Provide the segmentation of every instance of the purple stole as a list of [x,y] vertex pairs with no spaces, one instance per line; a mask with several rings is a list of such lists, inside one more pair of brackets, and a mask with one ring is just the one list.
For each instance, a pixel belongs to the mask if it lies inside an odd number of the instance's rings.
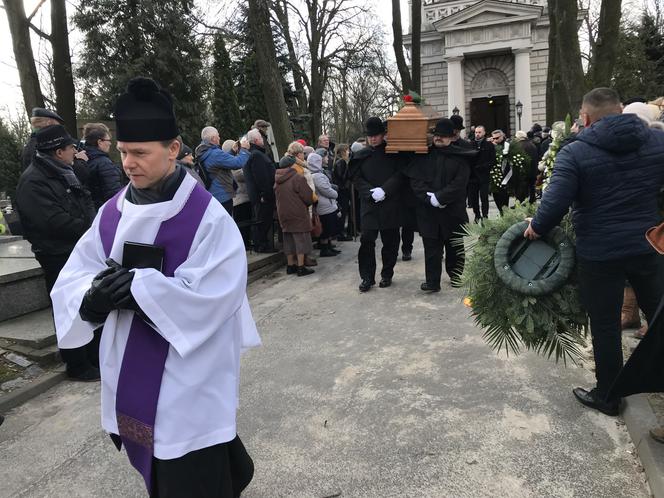
[[[152,462],[154,446],[154,428],[161,383],[170,344],[149,325],[135,314],[132,321],[119,375],[116,398],[116,414],[120,439],[126,450],[131,463],[143,476],[148,492],[152,492]],[[167,277],[173,277],[176,269],[187,259],[197,230],[212,197],[207,191],[197,184],[192,191],[181,211],[171,218],[162,222],[153,244],[165,248],[163,274]],[[118,197],[125,195],[126,189],[122,189],[104,206],[100,219],[99,231],[105,255],[109,257],[122,213],[117,208]]]

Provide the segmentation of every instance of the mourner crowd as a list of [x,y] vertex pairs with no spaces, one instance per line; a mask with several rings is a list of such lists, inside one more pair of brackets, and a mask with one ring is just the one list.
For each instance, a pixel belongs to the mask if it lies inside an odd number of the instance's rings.
[[[246,296],[246,250],[273,253],[278,242],[288,259],[287,274],[309,276],[318,259],[338,256],[337,243],[359,236],[359,291],[371,291],[377,280],[376,240],[382,238],[379,288],[391,286],[397,260],[410,261],[416,231],[424,245],[425,273],[422,291],[440,292],[443,267],[454,286],[464,269],[463,228],[471,208],[476,224],[489,217],[489,195],[501,213],[513,199],[541,204],[525,236],[534,240],[556,226],[571,208],[574,214],[581,297],[590,317],[596,366],[597,387],[573,390],[580,402],[616,416],[620,397],[630,390],[610,391],[622,368],[621,329],[638,324],[640,307],[651,325],[663,295],[662,247],[644,234],[662,221],[658,197],[664,184],[664,133],[654,106],[638,101],[624,107],[611,89],[596,89],[585,96],[579,121],[558,151],[553,174],[541,165],[554,138],[550,128],[537,125],[510,138],[477,122],[466,132],[460,115],[437,121],[428,154],[387,153],[387,123],[375,116],[366,120],[364,136],[351,144],[335,144],[323,133],[312,147],[301,139],[290,144],[283,158],[275,157],[269,138],[270,123],[259,119],[244,137],[222,137],[212,125],[201,129],[201,143],[192,148],[182,142],[169,95],[149,78],[135,78],[115,105],[116,138],[103,123],[86,124],[80,145],[64,130],[62,118],[50,110],[34,109],[32,119],[34,133],[24,152],[24,168],[15,199],[25,233],[44,272],[53,303],[59,345],[70,378],[86,381],[102,380],[102,424],[118,447],[123,446],[153,496],[238,496],[253,475],[253,465],[235,430],[240,351],[260,343]],[[115,137],[123,166],[114,165],[109,154]],[[654,378],[660,374],[647,371],[648,358],[637,368]]]

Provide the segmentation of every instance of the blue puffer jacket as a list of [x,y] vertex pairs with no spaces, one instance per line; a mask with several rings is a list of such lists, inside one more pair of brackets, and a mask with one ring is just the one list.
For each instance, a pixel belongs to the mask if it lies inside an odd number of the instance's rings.
[[604,261],[654,252],[645,238],[645,231],[661,222],[657,206],[657,196],[664,183],[664,132],[648,128],[635,114],[623,114],[605,117],[580,133],[575,141],[561,149],[557,156],[550,184],[544,193],[541,204],[532,222],[532,228],[539,234],[547,233],[560,222],[571,205],[577,240],[577,253],[580,258],[592,261]]
[[88,159],[87,165],[89,173],[87,184],[91,194],[94,203],[97,210],[102,205],[123,187],[123,176],[119,167],[113,163],[108,154],[96,147],[87,146],[85,149]]

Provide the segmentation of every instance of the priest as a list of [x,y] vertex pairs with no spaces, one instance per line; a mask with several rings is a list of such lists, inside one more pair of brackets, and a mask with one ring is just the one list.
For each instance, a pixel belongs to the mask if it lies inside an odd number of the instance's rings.
[[103,326],[100,349],[102,425],[119,449],[124,445],[131,464],[141,473],[150,496],[169,497],[201,496],[236,497],[253,477],[253,464],[236,432],[236,413],[238,401],[240,351],[260,343],[246,295],[246,257],[241,236],[230,215],[175,161],[179,152],[178,131],[171,96],[149,78],[134,78],[115,104],[117,144],[130,184],[102,206],[91,227],[79,241],[51,291],[59,347],[76,348],[89,342],[95,329]]

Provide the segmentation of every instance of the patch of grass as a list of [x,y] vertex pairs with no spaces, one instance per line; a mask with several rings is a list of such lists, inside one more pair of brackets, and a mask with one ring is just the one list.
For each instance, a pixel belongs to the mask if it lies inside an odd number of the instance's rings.
[[13,379],[17,378],[20,374],[21,369],[17,366],[1,357],[0,358],[0,384]]

